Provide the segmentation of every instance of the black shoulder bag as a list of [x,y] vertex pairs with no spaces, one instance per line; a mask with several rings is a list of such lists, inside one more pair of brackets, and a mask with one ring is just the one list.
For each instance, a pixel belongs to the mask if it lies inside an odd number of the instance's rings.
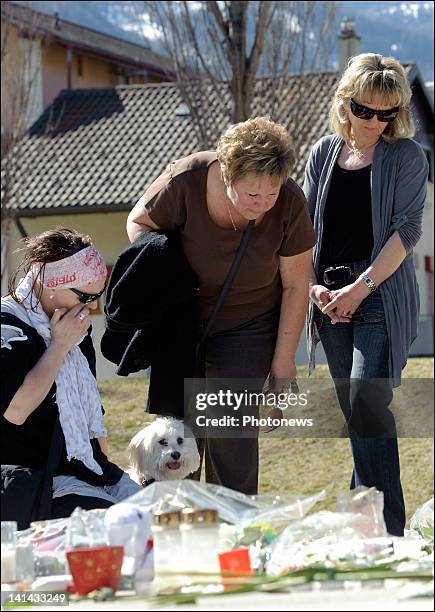
[[[196,348],[195,370],[194,379],[205,378],[205,342],[210,332],[218,314],[223,304],[229,289],[237,273],[251,234],[255,224],[255,220],[250,220],[244,232],[235,257],[225,279],[224,283],[212,313],[207,323]],[[193,407],[192,398],[195,393],[196,385],[194,381],[190,387],[186,403],[184,419],[185,424],[190,427],[195,436],[201,460],[200,468],[193,474],[188,477],[199,481],[201,472],[205,441],[202,436],[195,435],[198,433],[195,424],[195,411]]]
[[53,431],[46,468],[36,469],[27,467],[8,465],[1,465],[1,521],[16,521],[19,530],[27,529],[32,521],[50,519],[52,511],[52,499],[53,477],[60,461],[63,443],[63,437],[58,416]]

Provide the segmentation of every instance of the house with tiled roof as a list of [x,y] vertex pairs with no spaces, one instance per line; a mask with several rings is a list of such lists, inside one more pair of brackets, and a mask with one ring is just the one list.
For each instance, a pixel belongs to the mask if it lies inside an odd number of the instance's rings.
[[[91,235],[109,267],[128,243],[125,227],[128,213],[145,190],[170,162],[199,149],[199,141],[188,110],[174,83],[159,83],[94,89],[63,90],[29,130],[16,152],[14,178],[8,197],[8,205],[14,219],[11,235],[11,244],[16,244],[20,236],[36,234],[59,225],[70,226]],[[305,165],[311,146],[322,136],[329,133],[328,114],[331,98],[340,76],[340,72],[288,75],[285,92],[277,103],[273,96],[274,84],[270,79],[258,80],[252,110],[253,115],[268,114],[287,127],[297,142],[298,160],[293,177],[301,185]],[[415,64],[409,63],[406,68],[413,91],[412,109],[417,126],[416,138],[424,148],[431,166],[431,171],[424,224],[424,236],[416,250],[416,264],[420,282],[422,309],[421,334],[414,346],[414,354],[428,354],[433,350],[429,340],[432,336],[433,262],[432,228],[433,224],[433,102]],[[213,116],[217,136],[231,123],[229,94],[225,88],[220,96],[211,90],[205,111]],[[101,379],[114,377],[115,366],[98,356],[98,371]],[[95,315],[93,326],[97,345],[104,328],[104,319],[101,313]],[[307,362],[303,341],[297,354],[299,363]],[[10,256],[9,270],[15,269],[18,257]],[[304,105],[295,118],[295,108],[301,109],[301,95]]]
[[156,53],[144,43],[137,44],[61,19],[56,12],[52,15],[37,11],[23,4],[6,1],[1,1],[2,77],[2,141],[6,132],[15,127],[17,104],[27,106],[17,110],[24,111],[27,126],[34,122],[63,89],[70,90],[78,88],[113,87],[119,84],[139,84],[172,80],[173,76],[172,67],[168,59]]

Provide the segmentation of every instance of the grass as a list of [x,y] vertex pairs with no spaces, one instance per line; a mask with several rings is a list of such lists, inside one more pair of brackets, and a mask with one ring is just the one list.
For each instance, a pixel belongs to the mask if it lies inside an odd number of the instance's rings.
[[[344,438],[296,438],[260,437],[260,466],[259,493],[281,493],[286,492],[307,494],[326,489],[327,497],[316,509],[334,510],[337,491],[348,489],[352,468],[352,458],[348,440]],[[106,423],[109,435],[109,446],[111,459],[125,468],[128,462],[125,450],[132,436],[147,423],[152,421],[154,417],[144,413],[147,394],[147,381],[143,379],[119,379],[115,381],[100,382],[99,386],[106,412]],[[408,520],[417,508],[433,494],[434,469],[433,465],[434,445],[432,438],[399,438],[402,479]],[[403,372],[405,378],[433,379],[433,359],[423,358],[412,358]],[[312,379],[329,378],[327,367],[319,364]],[[423,400],[417,395],[407,408],[415,412],[423,407],[418,404]],[[306,377],[306,367],[299,367],[298,372],[300,380]]]

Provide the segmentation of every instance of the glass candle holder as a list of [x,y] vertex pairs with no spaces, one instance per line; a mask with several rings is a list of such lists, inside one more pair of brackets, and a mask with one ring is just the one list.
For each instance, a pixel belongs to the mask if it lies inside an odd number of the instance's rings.
[[16,537],[17,523],[14,521],[1,521],[1,583],[14,582],[17,580],[16,573]]

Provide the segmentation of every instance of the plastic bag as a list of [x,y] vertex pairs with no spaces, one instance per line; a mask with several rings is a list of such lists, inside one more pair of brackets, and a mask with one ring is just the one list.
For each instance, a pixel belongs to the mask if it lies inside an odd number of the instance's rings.
[[134,587],[137,595],[149,595],[152,591],[151,586],[154,576],[154,553],[152,545],[152,540],[148,544],[146,555],[142,564],[135,573],[134,582]]
[[418,508],[412,517],[410,523],[410,529],[415,531],[421,535],[432,547],[434,543],[434,498],[432,497]]
[[347,559],[362,556],[367,560],[367,553],[378,553],[387,549],[392,552],[391,538],[360,539],[359,527],[360,523],[360,515],[349,512],[345,513],[322,511],[306,517],[288,526],[278,537],[272,546],[269,560],[266,565],[267,574],[278,575],[290,569],[297,569],[318,563],[322,564],[330,563],[332,559]]
[[107,531],[104,524],[104,516],[100,514],[86,511],[78,506],[72,513],[68,523],[65,539],[65,549],[105,546],[109,545],[109,541]]
[[214,509],[218,512],[220,520],[245,527],[255,524],[266,524],[281,532],[291,521],[303,517],[317,502],[325,497],[324,491],[309,496],[297,495],[281,495],[273,496],[267,495],[249,496],[225,487],[191,480],[179,480],[176,481],[155,482],[143,490],[128,498],[128,502],[138,504],[142,509],[166,512],[191,507],[199,509]]
[[124,547],[124,558],[121,573],[126,576],[130,576],[134,575],[137,569],[143,565],[147,551],[147,543],[151,536],[152,516],[150,512],[144,510],[135,504],[122,502],[112,506],[105,512],[104,523],[107,530],[109,541],[111,545],[120,545]]
[[57,519],[33,522],[28,529],[17,532],[17,539],[20,544],[28,544],[32,545],[34,558],[34,571],[35,577],[48,576],[60,574],[66,574],[68,570],[66,559],[64,552],[65,546],[65,536],[69,518],[64,519]]
[[385,537],[388,535],[383,514],[384,500],[383,493],[377,490],[373,487],[369,488],[364,486],[359,486],[352,490],[338,493],[337,498],[337,512],[348,512],[360,515],[354,525],[358,532],[360,537],[364,538]]
[[54,551],[64,549],[64,540],[67,526],[69,522],[69,518],[63,518],[33,522],[29,528],[25,530],[18,531],[17,536],[18,542],[23,544],[32,543],[34,551]]

